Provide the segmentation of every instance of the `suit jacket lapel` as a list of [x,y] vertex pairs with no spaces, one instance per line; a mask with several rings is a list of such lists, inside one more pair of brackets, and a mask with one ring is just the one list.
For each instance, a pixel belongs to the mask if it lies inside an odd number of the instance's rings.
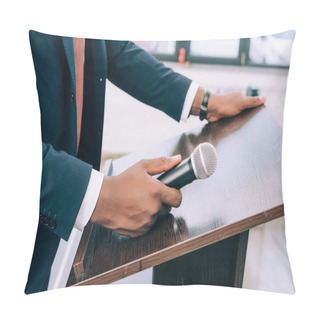
[[75,67],[75,62],[74,53],[73,38],[69,37],[61,37],[68,66],[71,78],[72,91],[73,103],[73,115],[72,124],[70,124],[74,130],[74,145],[73,143],[74,149],[74,155],[78,154],[77,153],[77,116],[76,95],[76,88]]
[[85,46],[84,80],[83,116],[82,121],[80,141],[78,153],[78,157],[84,161],[93,165],[96,170],[99,170],[100,164],[102,139],[104,116],[104,109],[105,91],[107,68],[107,59],[106,46],[104,41],[100,40],[86,39]]
[[70,72],[72,81],[73,89],[74,94],[76,91],[75,69],[74,52],[73,42],[73,38],[69,37],[62,37],[62,40],[65,51],[66,56]]

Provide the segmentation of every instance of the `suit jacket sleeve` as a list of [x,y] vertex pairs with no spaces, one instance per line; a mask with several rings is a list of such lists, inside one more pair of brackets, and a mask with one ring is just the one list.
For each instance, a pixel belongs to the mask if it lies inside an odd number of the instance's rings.
[[92,166],[62,151],[57,151],[49,144],[42,143],[43,153],[43,162],[40,201],[40,223],[41,223],[60,237],[67,241],[74,225],[75,221],[89,182]]
[[131,42],[115,41],[106,41],[108,64],[108,79],[117,86],[140,101],[161,110],[174,119],[178,121],[180,120],[182,109],[187,92],[191,83],[191,80],[175,72],[171,69],[165,66],[151,55],[140,48]]

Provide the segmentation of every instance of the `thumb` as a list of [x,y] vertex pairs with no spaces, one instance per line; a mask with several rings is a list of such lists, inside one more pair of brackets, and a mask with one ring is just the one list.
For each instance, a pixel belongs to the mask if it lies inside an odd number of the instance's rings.
[[172,157],[162,157],[143,161],[143,166],[147,173],[151,175],[159,174],[161,173],[169,170],[180,163],[181,161],[181,155],[176,155]]

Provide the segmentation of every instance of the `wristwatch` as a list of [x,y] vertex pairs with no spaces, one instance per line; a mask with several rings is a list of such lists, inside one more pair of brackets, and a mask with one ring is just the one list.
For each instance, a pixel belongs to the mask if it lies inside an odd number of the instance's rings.
[[208,91],[206,91],[204,95],[200,109],[200,112],[199,117],[201,121],[205,119],[207,115],[208,102],[210,97],[210,92]]

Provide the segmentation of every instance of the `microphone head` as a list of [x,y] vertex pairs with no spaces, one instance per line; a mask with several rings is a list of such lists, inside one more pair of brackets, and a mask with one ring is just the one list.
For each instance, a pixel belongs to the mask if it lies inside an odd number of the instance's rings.
[[209,177],[213,174],[216,169],[217,165],[217,153],[214,147],[214,146],[209,143],[205,143],[199,144],[195,149],[190,156],[194,172],[195,175],[197,179],[205,179]]

